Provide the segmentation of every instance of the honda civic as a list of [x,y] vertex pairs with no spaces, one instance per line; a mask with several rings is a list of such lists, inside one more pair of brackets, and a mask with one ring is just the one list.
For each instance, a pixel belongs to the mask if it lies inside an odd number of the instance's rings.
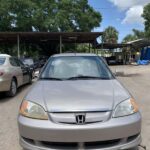
[[128,91],[115,77],[102,58],[94,54],[72,53],[65,53],[63,54],[58,54],[51,56],[41,72],[38,80],[24,98],[21,104],[18,118],[18,122],[21,146],[25,149],[32,150],[52,150],[56,149],[83,150],[89,149],[96,150],[110,150],[137,149],[137,148],[141,141],[141,116],[136,102],[132,95]]

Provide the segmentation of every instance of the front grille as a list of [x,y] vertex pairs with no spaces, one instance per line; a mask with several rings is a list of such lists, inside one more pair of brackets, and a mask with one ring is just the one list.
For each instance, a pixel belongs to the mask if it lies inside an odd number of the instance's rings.
[[28,138],[22,137],[24,141],[25,141],[30,144],[35,145],[35,144],[34,140]]
[[[121,140],[122,139],[118,139],[114,140],[104,141],[90,142],[86,142],[82,144],[85,149],[97,149],[101,148],[112,147],[119,144]],[[41,142],[43,146],[50,148],[61,149],[69,149],[69,150],[71,149],[72,150],[81,148],[80,147],[80,143],[74,143],[58,142]]]
[[136,134],[136,135],[131,136],[127,138],[127,142],[130,142],[136,139],[140,134]]
[[78,143],[72,143],[58,142],[43,142],[45,141],[41,142],[43,146],[47,147],[48,148],[61,149],[66,149],[71,150],[79,148],[78,147]]
[[83,124],[88,124],[92,123],[103,122],[107,121],[110,117],[111,113],[110,111],[105,111],[107,112],[89,112],[79,113],[81,112],[75,113],[49,113],[50,117],[51,118],[53,122],[57,123],[68,124],[77,124],[76,116],[79,114],[84,114],[85,116],[85,123]]
[[122,139],[117,139],[115,140],[104,141],[90,142],[86,142],[84,145],[85,148],[88,149],[100,148],[111,147],[112,147],[119,144],[121,140]]
[[136,135],[125,138],[120,139],[116,139],[104,141],[100,141],[86,142],[80,142],[82,143],[74,142],[57,142],[41,141],[37,141],[30,139],[29,139],[22,137],[26,142],[34,146],[37,146],[42,148],[40,149],[45,148],[55,149],[62,150],[62,149],[69,150],[86,149],[88,150],[89,148],[89,150],[94,149],[92,150],[96,149],[100,149],[109,148],[123,144],[126,144],[135,140],[139,135],[140,134],[136,134]]

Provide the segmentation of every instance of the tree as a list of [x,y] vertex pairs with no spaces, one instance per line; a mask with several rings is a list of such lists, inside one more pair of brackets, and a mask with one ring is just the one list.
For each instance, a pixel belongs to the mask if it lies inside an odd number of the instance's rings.
[[131,30],[133,31],[134,37],[135,35],[137,39],[144,38],[145,38],[145,32],[140,30],[135,29]]
[[[100,13],[96,11],[88,4],[88,0],[43,0],[45,1],[39,0],[0,0],[0,31],[19,31],[24,32],[22,31],[29,32],[35,31],[52,32],[71,32],[90,31],[96,27],[99,27],[102,20],[102,17]],[[25,46],[22,44],[20,45],[22,52],[27,48],[26,52],[33,51],[38,51],[41,55],[41,53],[44,55],[50,53],[56,52],[58,48],[58,44],[44,43],[45,44],[39,43],[38,45],[33,44],[25,45]],[[5,52],[8,48],[8,54],[9,52],[10,54],[9,49],[16,46],[12,45],[12,46],[5,45]]]
[[115,28],[115,27],[110,26],[105,29],[104,34],[102,38],[103,38],[103,42],[108,43],[117,43],[118,41],[118,37],[119,33]]
[[139,39],[145,38],[145,33],[146,32],[142,31],[136,29],[131,30],[133,31],[133,34],[129,34],[125,36],[122,42],[125,43]]
[[88,3],[88,0],[43,0],[45,1],[37,0],[0,0],[0,31],[43,31],[56,32],[60,31],[64,32],[71,31],[71,32],[76,31],[90,31],[94,28],[100,26],[100,23],[102,19],[101,14],[93,9]]
[[125,36],[122,42],[122,43],[126,43],[132,41],[137,40],[137,37],[136,36],[132,34],[129,34]]
[[144,7],[143,15],[142,15],[145,21],[145,24],[144,22],[145,26],[145,30],[146,36],[150,38],[150,3]]

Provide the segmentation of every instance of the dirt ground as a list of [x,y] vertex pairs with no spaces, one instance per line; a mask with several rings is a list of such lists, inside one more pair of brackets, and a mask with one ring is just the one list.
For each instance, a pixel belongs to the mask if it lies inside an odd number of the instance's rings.
[[114,73],[116,69],[118,73],[119,72],[123,73],[122,77],[118,77],[118,78],[129,91],[131,93],[138,103],[143,119],[142,126],[142,145],[146,146],[147,148],[147,150],[150,150],[150,65],[146,66],[112,66],[111,69],[112,69]]
[[[142,130],[142,134],[143,140],[142,144],[147,146],[147,150],[150,150],[150,98],[150,66],[112,66],[111,68],[113,71],[116,70],[119,72],[124,72],[123,76],[118,78],[124,85],[132,94],[134,96],[138,103],[143,117]],[[25,86],[21,88],[20,88],[18,93],[16,97],[12,98],[8,98],[6,97],[2,94],[0,94],[0,150],[22,150],[20,146],[19,145],[18,139],[19,139],[18,133],[17,122],[17,116],[20,104],[24,96],[31,86]]]

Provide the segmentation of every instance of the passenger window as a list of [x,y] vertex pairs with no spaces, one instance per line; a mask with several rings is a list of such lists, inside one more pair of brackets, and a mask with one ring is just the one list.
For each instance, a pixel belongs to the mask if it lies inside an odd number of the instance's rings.
[[14,58],[10,58],[10,63],[11,65],[16,67],[20,67],[20,65],[18,61],[16,61],[18,60]]

